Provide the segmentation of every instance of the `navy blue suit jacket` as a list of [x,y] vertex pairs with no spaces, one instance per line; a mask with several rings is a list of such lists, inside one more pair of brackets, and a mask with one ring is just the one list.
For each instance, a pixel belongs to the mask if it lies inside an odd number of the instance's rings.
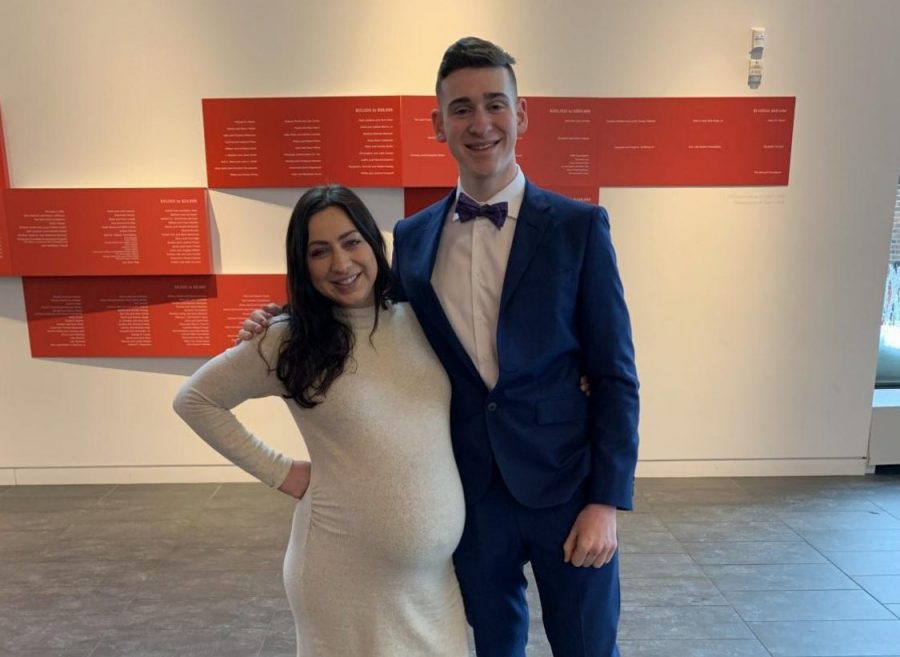
[[[488,390],[450,325],[430,281],[444,222],[456,193],[397,224],[394,231],[395,299],[409,301],[430,343],[443,364],[452,383],[451,427],[454,450],[468,504],[478,501],[489,485],[495,462],[511,494],[526,507],[545,508],[568,501],[587,477],[588,501],[631,509],[638,440],[638,387],[629,319],[611,240],[605,209],[577,202],[528,184],[521,207],[502,290],[497,331],[499,378],[494,390]],[[591,395],[587,398],[578,387],[582,373],[590,379]]]

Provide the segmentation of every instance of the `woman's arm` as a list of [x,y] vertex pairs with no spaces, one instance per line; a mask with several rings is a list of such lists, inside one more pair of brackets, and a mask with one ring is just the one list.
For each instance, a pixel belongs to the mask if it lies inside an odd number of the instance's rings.
[[173,405],[175,411],[207,443],[230,461],[273,488],[285,485],[290,489],[283,492],[294,495],[302,481],[303,467],[287,456],[274,450],[246,429],[230,410],[248,399],[284,394],[283,386],[270,366],[275,364],[287,322],[274,322],[266,333],[232,348],[210,360],[194,373],[177,393]]

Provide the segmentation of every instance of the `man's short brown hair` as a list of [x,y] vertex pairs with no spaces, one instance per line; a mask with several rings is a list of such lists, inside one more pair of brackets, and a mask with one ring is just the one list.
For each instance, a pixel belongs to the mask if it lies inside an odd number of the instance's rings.
[[443,56],[438,72],[435,90],[436,95],[440,96],[440,87],[443,80],[455,71],[466,68],[490,68],[501,67],[508,70],[515,92],[517,88],[516,77],[512,65],[516,63],[514,57],[498,46],[486,40],[470,36],[460,39],[447,48]]

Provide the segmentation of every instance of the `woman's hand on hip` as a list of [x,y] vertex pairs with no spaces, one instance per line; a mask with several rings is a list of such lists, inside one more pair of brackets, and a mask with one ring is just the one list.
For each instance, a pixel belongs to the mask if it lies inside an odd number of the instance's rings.
[[282,484],[278,488],[278,490],[300,500],[305,494],[309,486],[311,473],[311,463],[308,461],[302,461],[294,460],[286,477]]

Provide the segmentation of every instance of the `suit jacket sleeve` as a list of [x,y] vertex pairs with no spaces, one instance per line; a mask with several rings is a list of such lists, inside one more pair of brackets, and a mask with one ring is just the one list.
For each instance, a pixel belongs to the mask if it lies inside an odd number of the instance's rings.
[[638,445],[639,386],[635,366],[630,321],[610,236],[609,221],[605,209],[598,207],[598,214],[590,223],[582,273],[578,291],[577,316],[579,333],[583,344],[584,370],[591,387],[589,402],[592,449],[592,463],[588,502],[611,505],[624,509],[632,509],[633,485]]

